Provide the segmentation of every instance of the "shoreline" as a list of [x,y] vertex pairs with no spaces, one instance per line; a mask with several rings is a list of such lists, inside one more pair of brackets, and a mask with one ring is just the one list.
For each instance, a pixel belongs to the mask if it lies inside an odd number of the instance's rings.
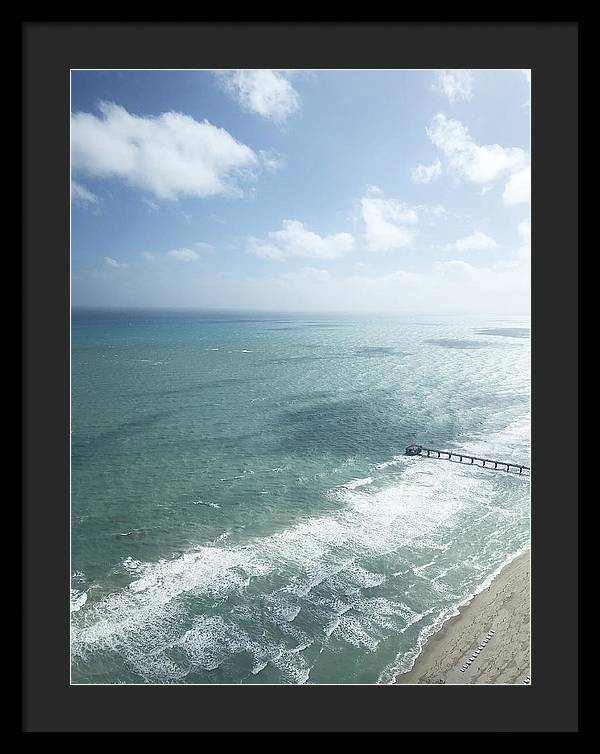
[[[449,618],[439,631],[429,637],[410,671],[395,674],[391,684],[525,684],[530,682],[530,551],[526,550],[510,562],[498,573],[489,586],[459,608],[459,615]],[[461,669],[477,651],[476,657],[462,673]],[[484,642],[492,630],[494,633]]]

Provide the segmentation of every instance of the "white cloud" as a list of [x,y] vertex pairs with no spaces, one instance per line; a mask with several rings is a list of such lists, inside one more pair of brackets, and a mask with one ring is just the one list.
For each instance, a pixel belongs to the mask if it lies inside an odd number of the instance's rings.
[[101,117],[81,112],[71,115],[71,143],[72,165],[75,171],[97,177],[119,179],[131,186],[148,192],[160,199],[174,200],[181,196],[206,197],[216,195],[241,195],[240,181],[251,177],[260,160],[251,148],[239,142],[225,130],[206,121],[198,122],[191,117],[177,112],[166,112],[157,117],[142,117],[128,113],[124,108],[112,103],[101,103]]
[[531,175],[530,166],[528,166],[513,174],[508,181],[502,196],[505,204],[510,206],[522,203],[529,203],[531,190]]
[[173,249],[167,252],[166,251],[166,256],[179,262],[187,263],[196,261],[200,258],[199,254],[195,251],[191,249],[187,248],[180,248],[178,249]]
[[437,179],[441,174],[442,170],[440,161],[438,159],[430,165],[419,164],[411,170],[411,178],[413,182],[422,184],[429,183],[433,180]]
[[435,87],[447,97],[451,103],[458,101],[471,101],[473,94],[473,89],[474,77],[472,71],[468,69],[449,69],[439,71],[437,77],[437,82]]
[[524,168],[528,162],[528,156],[522,148],[506,148],[496,144],[480,146],[474,142],[467,127],[456,120],[447,118],[444,114],[439,113],[433,118],[427,133],[432,143],[441,149],[448,161],[449,166],[461,176],[472,182],[483,184],[489,184],[507,173],[511,174]]
[[71,186],[71,197],[74,202],[82,204],[96,204],[98,201],[98,197],[82,185],[75,181],[72,181]]
[[263,167],[268,171],[272,173],[276,172],[285,166],[285,159],[274,150],[260,150],[259,154]]
[[115,269],[119,269],[127,267],[127,264],[121,262],[111,257],[105,256],[104,259],[105,264],[110,267]]
[[298,110],[300,106],[300,97],[290,82],[288,71],[279,71],[267,69],[261,70],[239,70],[227,72],[217,72],[228,92],[238,101],[242,108],[280,124],[284,123],[288,117]]
[[295,220],[284,220],[281,230],[269,232],[267,241],[253,238],[249,239],[249,250],[258,257],[275,260],[281,260],[292,257],[308,257],[326,259],[334,259],[342,256],[354,248],[354,237],[348,233],[339,233],[326,236],[322,236],[307,229],[302,222]]
[[414,226],[418,223],[418,216],[414,209],[393,199],[384,199],[378,187],[369,187],[366,194],[361,200],[361,213],[365,228],[364,234],[368,249],[372,251],[381,251],[392,250],[410,246],[414,240],[416,233]]
[[490,250],[498,248],[498,243],[491,237],[480,231],[476,231],[469,235],[445,246],[445,250],[452,251],[459,253]]

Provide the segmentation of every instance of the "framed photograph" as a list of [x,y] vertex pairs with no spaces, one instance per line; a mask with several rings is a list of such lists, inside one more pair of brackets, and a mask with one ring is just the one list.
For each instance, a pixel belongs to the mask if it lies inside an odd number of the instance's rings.
[[24,24],[25,572],[24,576],[24,732],[353,732],[576,732],[576,585],[577,343],[577,24]]

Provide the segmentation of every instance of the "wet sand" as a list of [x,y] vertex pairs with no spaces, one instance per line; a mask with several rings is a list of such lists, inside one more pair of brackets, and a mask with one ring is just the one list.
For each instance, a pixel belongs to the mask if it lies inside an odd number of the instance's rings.
[[[530,555],[528,550],[508,564],[496,577],[489,588],[474,597],[470,603],[460,609],[460,615],[447,621],[439,632],[431,636],[409,672],[397,675],[391,683],[402,684],[522,684],[530,682]],[[463,673],[461,669],[475,653],[475,658]]]

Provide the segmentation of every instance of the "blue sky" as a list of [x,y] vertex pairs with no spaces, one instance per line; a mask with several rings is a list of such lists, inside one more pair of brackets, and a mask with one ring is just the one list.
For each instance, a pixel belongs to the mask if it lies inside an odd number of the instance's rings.
[[529,313],[530,76],[528,71],[409,70],[303,71],[241,70],[237,71],[73,71],[71,137],[72,203],[72,297],[74,306],[117,306],[515,314]]

